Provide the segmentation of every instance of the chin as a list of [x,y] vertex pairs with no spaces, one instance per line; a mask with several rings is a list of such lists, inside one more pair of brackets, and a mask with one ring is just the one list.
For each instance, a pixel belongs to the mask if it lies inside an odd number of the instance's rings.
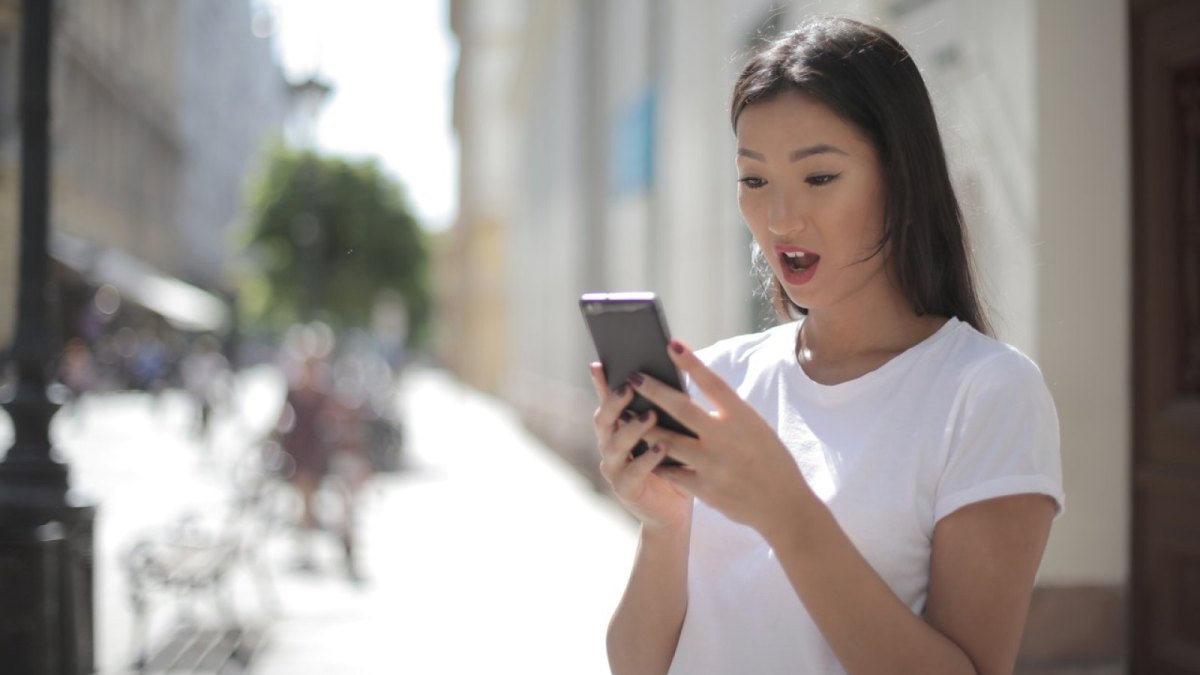
[[810,309],[810,303],[806,301],[801,301],[786,291],[786,286],[776,290],[782,290],[782,297],[787,299],[786,313],[793,319],[798,319],[807,314]]

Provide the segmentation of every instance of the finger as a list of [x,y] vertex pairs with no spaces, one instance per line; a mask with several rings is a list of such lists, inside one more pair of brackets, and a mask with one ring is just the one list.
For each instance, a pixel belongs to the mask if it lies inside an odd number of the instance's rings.
[[591,379],[598,401],[603,402],[608,396],[611,390],[608,388],[606,378],[602,364],[598,362],[593,362],[589,364],[589,368]]
[[655,404],[672,417],[697,434],[701,435],[711,421],[709,414],[697,405],[687,394],[667,385],[652,377],[641,373],[635,373],[630,376],[630,383],[636,391]]
[[647,432],[654,428],[656,417],[653,411],[647,411],[645,414],[627,423],[621,425],[601,447],[602,461],[602,470],[611,471],[614,476],[628,463],[630,454],[634,448]]
[[652,447],[657,445],[665,449],[665,454],[695,470],[702,469],[704,464],[708,460],[708,456],[695,438],[681,434],[656,426],[645,433],[642,437]]
[[665,459],[666,454],[661,447],[651,446],[646,452],[626,463],[616,474],[611,482],[614,491],[618,494],[622,494],[631,490],[643,482],[661,463]]
[[667,350],[670,357],[679,369],[686,373],[711,403],[721,412],[727,412],[733,407],[742,404],[742,400],[734,389],[722,378],[714,372],[697,357],[693,351],[677,339],[671,339]]
[[612,432],[615,428],[616,423],[627,406],[632,402],[634,395],[631,387],[624,385],[615,392],[610,393],[601,399],[601,403],[594,415],[594,423],[598,432],[602,430],[606,432]]
[[682,466],[659,463],[653,471],[654,474],[668,481],[690,495],[697,495],[702,487],[700,476],[697,472],[688,466]]

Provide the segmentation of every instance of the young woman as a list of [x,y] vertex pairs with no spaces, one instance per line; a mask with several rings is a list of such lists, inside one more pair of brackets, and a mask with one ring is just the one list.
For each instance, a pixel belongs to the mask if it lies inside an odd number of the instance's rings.
[[[1063,505],[1056,410],[1039,371],[1025,355],[991,338],[973,285],[962,223],[927,91],[909,55],[892,37],[873,27],[840,18],[809,21],[750,59],[734,87],[731,115],[736,136],[739,209],[770,269],[777,308],[788,322],[760,333],[728,339],[697,353],[674,341],[669,354],[690,382],[691,398],[640,374],[616,392],[607,389],[600,364],[591,365],[600,405],[594,419],[604,474],[621,503],[641,521],[640,544],[625,594],[611,622],[607,643],[613,673],[1008,673],[1014,665],[1034,580],[1053,518]],[[640,420],[621,415],[636,391],[696,431],[695,439],[656,428],[653,413]],[[643,438],[653,449],[633,460],[630,451]],[[686,466],[659,465],[668,454]]]

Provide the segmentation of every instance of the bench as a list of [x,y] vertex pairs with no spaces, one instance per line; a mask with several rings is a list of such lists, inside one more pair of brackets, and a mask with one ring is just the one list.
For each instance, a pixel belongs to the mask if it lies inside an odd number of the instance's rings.
[[210,675],[240,673],[247,671],[255,655],[264,642],[264,635],[261,630],[250,628],[209,628],[190,631],[179,631],[143,665],[142,672],[159,673]]
[[[123,559],[134,617],[133,637],[136,671],[144,673],[188,672],[201,673],[241,672],[261,644],[261,631],[236,612],[230,582],[238,570],[248,573],[254,581],[260,605],[272,616],[279,606],[269,571],[257,552],[259,543],[276,525],[266,504],[277,482],[267,465],[271,448],[267,447],[262,457],[249,458],[233,472],[231,498],[221,514],[205,519],[189,514],[162,528],[143,534],[128,549]],[[164,640],[151,648],[150,619],[158,599],[166,593],[174,596],[175,624]],[[195,609],[200,597],[210,601],[216,611],[216,623],[201,621]]]

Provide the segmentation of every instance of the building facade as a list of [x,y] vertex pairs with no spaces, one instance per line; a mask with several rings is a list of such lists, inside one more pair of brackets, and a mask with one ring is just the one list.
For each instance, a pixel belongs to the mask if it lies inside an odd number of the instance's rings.
[[1200,499],[1200,455],[1200,377],[1178,377],[1200,352],[1199,182],[1200,3],[1180,0],[863,0],[855,2],[509,0],[502,3],[456,0],[451,14],[461,50],[455,117],[463,172],[460,221],[447,237],[450,260],[442,306],[449,328],[441,353],[463,378],[508,399],[566,459],[594,472],[590,417],[594,404],[585,366],[594,356],[575,303],[583,291],[650,289],[662,295],[673,333],[694,345],[762,328],[768,320],[750,272],[750,239],[737,214],[728,97],[735,73],[759,37],[788,27],[810,11],[846,15],[883,26],[909,47],[931,90],[976,254],[982,287],[998,336],[1037,360],[1059,406],[1067,510],[1056,522],[1038,580],[1022,657],[1023,672],[1200,672],[1199,600]]
[[182,85],[177,73],[180,66],[173,27],[179,24],[179,3],[75,2],[61,5],[56,15],[52,75],[52,157],[51,228],[55,231],[65,232],[89,242],[112,246],[165,271],[180,269],[182,251],[177,245],[178,188],[184,148],[176,121]]
[[474,385],[498,393],[508,360],[509,335],[503,327],[510,304],[508,299],[511,255],[512,213],[522,179],[513,170],[512,162],[518,154],[514,134],[519,121],[511,108],[511,89],[521,57],[527,14],[525,0],[497,0],[450,3],[449,22],[460,43],[473,45],[461,51],[455,76],[453,124],[460,138],[470,139],[472,161],[459,166],[460,200],[456,226],[434,238],[435,303],[439,308],[455,307],[454,311],[443,313],[435,328],[435,339],[442,357],[458,372],[472,372]]
[[[251,0],[155,2],[95,1],[58,2],[52,58],[52,164],[51,229],[89,248],[115,250],[167,276],[215,290],[225,287],[230,231],[241,210],[245,177],[268,137],[281,131],[288,105],[287,84],[273,54],[270,39],[253,34]],[[0,336],[0,351],[11,342],[14,319],[18,222],[19,123],[17,107],[20,2],[0,0],[0,242]]]
[[181,249],[186,252],[176,273],[191,282],[210,288],[224,288],[230,285],[228,268],[246,197],[246,178],[257,169],[266,143],[281,137],[289,114],[290,98],[288,84],[276,59],[271,38],[270,17],[248,0],[181,0],[178,4],[178,76],[182,86],[177,125],[184,150],[180,171],[179,207],[176,221]]

